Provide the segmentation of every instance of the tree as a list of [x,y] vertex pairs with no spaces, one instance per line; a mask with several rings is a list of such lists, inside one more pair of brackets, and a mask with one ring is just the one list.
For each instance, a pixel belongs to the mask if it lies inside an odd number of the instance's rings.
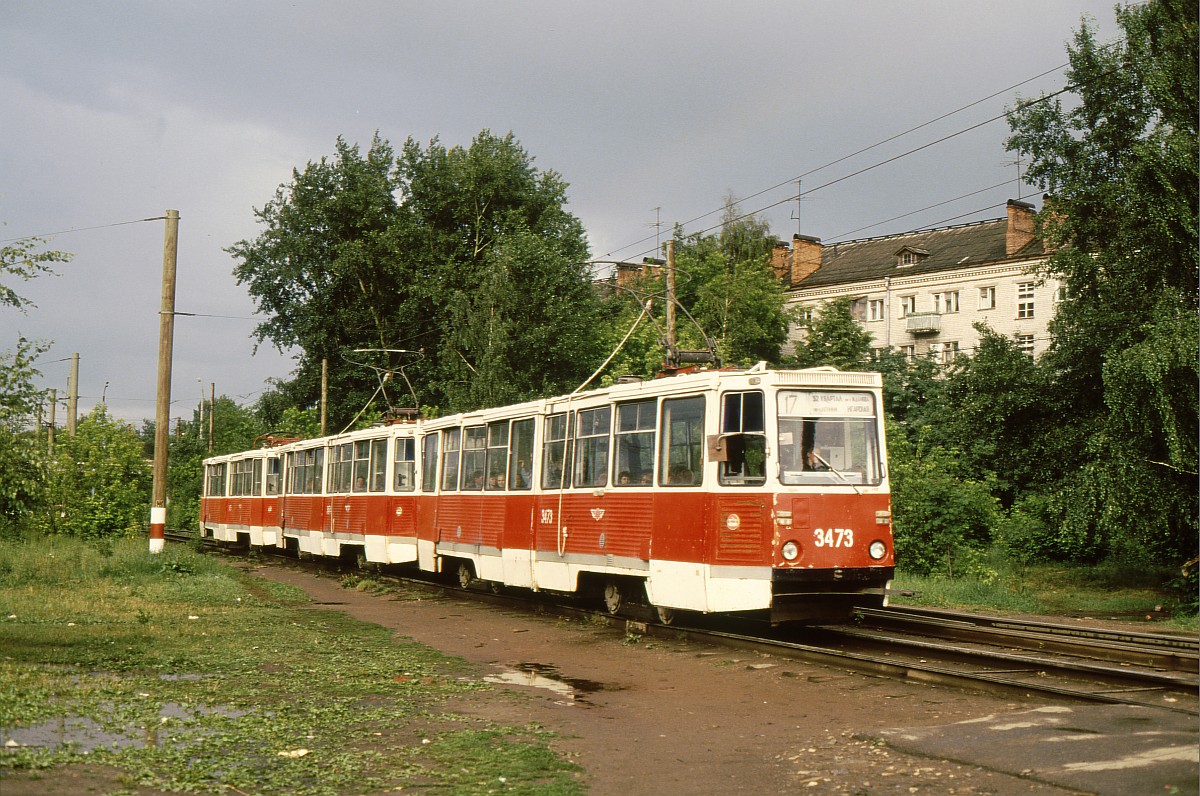
[[396,195],[400,187],[394,176],[394,150],[377,134],[365,155],[339,137],[333,158],[308,163],[303,171],[294,170],[291,184],[279,186],[273,199],[254,213],[264,229],[253,241],[241,240],[227,250],[240,262],[233,271],[240,284],[246,284],[260,312],[268,316],[255,330],[259,342],[269,340],[281,350],[299,348],[297,374],[290,391],[293,401],[302,406],[314,405],[319,398],[322,360],[329,360],[332,422],[348,422],[377,387],[370,372],[349,362],[356,348],[398,348],[407,337],[425,331],[422,322],[429,314],[413,297],[414,276],[396,251],[393,236],[399,212]]
[[[422,405],[463,409],[564,388],[598,358],[593,331],[599,306],[583,264],[588,254],[581,223],[566,210],[566,184],[553,171],[540,171],[511,134],[501,138],[483,130],[467,148],[443,146],[436,138],[425,148],[409,138],[399,156],[377,135],[365,155],[339,138],[334,159],[309,164],[256,215],[265,228],[254,241],[240,241],[228,250],[240,261],[234,272],[269,317],[257,330],[260,341],[301,348],[296,379],[280,388],[293,406],[304,410],[317,404],[322,358],[330,361],[330,427],[339,428],[352,421],[381,388],[379,374],[404,370]],[[409,389],[384,381],[389,398],[408,403]]]
[[[0,351],[0,533],[16,532],[41,504],[44,497],[45,458],[40,441],[27,429],[45,398],[34,383],[39,373],[35,367],[37,357],[47,349],[44,345],[19,336],[13,351]],[[0,305],[24,311],[33,304],[17,292],[9,283],[11,279],[28,280],[42,274],[54,274],[50,264],[69,262],[71,255],[64,252],[39,250],[44,241],[37,238],[28,238],[0,247]]]
[[[35,237],[30,237],[0,247],[0,277],[13,277],[25,281],[43,274],[55,275],[50,264],[67,262],[73,257],[70,253],[59,251],[39,251],[45,241]],[[9,306],[23,311],[28,307],[33,306],[31,302],[16,292],[14,288],[0,280],[0,306]]]
[[1193,0],[1156,0],[1116,11],[1123,39],[1107,45],[1097,44],[1092,28],[1084,22],[1069,49],[1070,80],[1079,102],[1066,110],[1059,101],[1027,104],[1010,113],[1009,148],[1029,157],[1028,179],[1052,193],[1039,219],[1044,236],[1058,250],[1046,261],[1046,272],[1066,281],[1067,293],[1050,328],[1055,340],[1045,357],[1058,403],[1070,413],[1063,420],[1073,428],[1059,457],[1076,468],[1062,477],[1063,509],[1054,519],[1070,537],[1098,534],[1110,550],[1136,556],[1190,558],[1197,548],[1197,424],[1200,419],[1197,392],[1197,262],[1198,110],[1197,3]]
[[41,395],[33,381],[40,373],[33,367],[37,357],[45,348],[20,337],[13,352],[0,352],[0,535],[15,533],[42,503],[45,496],[45,453],[41,439],[28,431],[29,422],[41,402]]
[[467,147],[447,147],[435,138],[424,148],[410,137],[396,162],[403,199],[396,244],[419,279],[416,283],[426,299],[427,314],[421,321],[433,334],[422,339],[421,373],[427,376],[428,402],[453,410],[476,408],[491,403],[572,389],[600,359],[595,332],[600,307],[584,263],[589,255],[581,221],[566,210],[566,184],[557,172],[540,170],[511,133],[501,138],[484,129]]
[[707,335],[715,340],[723,362],[749,364],[762,360],[779,362],[781,347],[787,338],[788,317],[784,309],[786,299],[782,284],[771,269],[770,258],[777,239],[770,234],[768,224],[752,215],[743,215],[731,198],[727,198],[722,225],[719,234],[682,239],[676,249],[677,267],[683,279],[676,279],[682,286],[678,294]]
[[88,538],[108,537],[139,532],[144,528],[146,520],[145,506],[150,503],[152,479],[150,466],[143,455],[143,443],[136,430],[108,416],[105,406],[101,403],[79,422],[75,436],[63,436],[56,447],[50,475],[51,514],[47,521],[47,530]]
[[816,317],[808,326],[808,333],[805,339],[797,344],[795,355],[799,367],[831,366],[846,370],[862,370],[870,360],[872,336],[853,318],[850,299],[844,298],[825,303],[817,313]]

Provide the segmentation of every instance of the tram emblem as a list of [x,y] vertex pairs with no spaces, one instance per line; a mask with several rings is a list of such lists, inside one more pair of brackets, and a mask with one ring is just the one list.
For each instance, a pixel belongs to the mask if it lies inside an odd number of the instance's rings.
[[601,508],[592,508],[590,511],[592,518],[597,521],[601,520],[605,512],[605,510]]

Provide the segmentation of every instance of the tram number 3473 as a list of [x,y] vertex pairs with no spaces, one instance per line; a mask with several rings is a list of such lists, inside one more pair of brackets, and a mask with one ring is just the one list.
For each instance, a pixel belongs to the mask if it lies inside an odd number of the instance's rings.
[[853,530],[840,528],[832,529],[822,529],[818,528],[813,530],[814,538],[814,545],[817,547],[840,547],[849,548],[854,546],[854,539]]

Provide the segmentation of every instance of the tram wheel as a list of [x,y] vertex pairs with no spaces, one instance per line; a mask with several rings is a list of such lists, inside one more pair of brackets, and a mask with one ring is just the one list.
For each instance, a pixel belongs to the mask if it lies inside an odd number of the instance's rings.
[[616,615],[619,611],[623,602],[623,596],[620,584],[618,582],[610,580],[605,583],[603,594],[603,602],[606,612],[611,615]]
[[456,581],[459,587],[466,590],[471,584],[474,578],[470,564],[466,562],[459,562],[456,569]]
[[655,606],[654,611],[656,618],[660,624],[667,625],[673,624],[676,618],[676,613],[674,609],[667,607]]

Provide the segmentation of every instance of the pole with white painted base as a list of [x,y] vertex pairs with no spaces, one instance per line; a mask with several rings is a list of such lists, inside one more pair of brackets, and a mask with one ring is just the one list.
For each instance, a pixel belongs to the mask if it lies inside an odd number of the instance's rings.
[[149,553],[154,554],[161,553],[165,546],[166,500],[172,358],[179,214],[177,210],[167,210],[165,218],[162,293],[160,311],[160,330],[156,404],[156,419],[153,476],[153,492],[149,536]]

